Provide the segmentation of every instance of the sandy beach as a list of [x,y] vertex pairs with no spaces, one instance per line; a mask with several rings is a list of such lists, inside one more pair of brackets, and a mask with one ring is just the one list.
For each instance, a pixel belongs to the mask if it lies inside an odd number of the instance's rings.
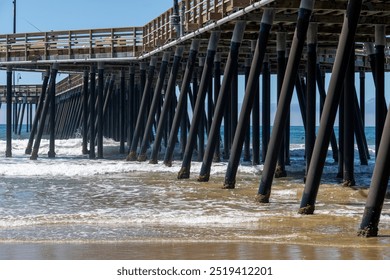
[[378,244],[387,241],[390,236],[382,236],[375,240],[371,239],[365,242],[366,246],[361,245],[362,239],[357,239],[358,246],[341,246],[337,247],[320,245],[314,246],[299,244],[270,244],[247,242],[141,242],[106,243],[73,244],[65,243],[6,243],[0,244],[0,260],[7,260],[160,260],[173,260],[177,259],[188,260],[220,260],[224,259],[235,260],[329,260],[339,259],[350,260],[377,260],[390,259],[390,245],[385,246]]

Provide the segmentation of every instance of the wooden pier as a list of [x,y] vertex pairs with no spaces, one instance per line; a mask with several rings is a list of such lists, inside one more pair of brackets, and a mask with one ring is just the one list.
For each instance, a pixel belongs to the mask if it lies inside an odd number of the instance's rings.
[[[364,131],[364,99],[365,75],[372,75],[375,83],[376,111],[376,165],[369,196],[359,234],[365,236],[377,236],[379,219],[387,187],[390,159],[390,122],[385,97],[385,73],[390,71],[390,2],[383,0],[364,1],[360,0],[185,0],[173,2],[172,8],[140,27],[130,27],[9,34],[0,35],[0,68],[7,72],[7,85],[0,87],[1,103],[7,103],[7,158],[12,156],[12,125],[19,117],[12,117],[12,104],[36,104],[34,122],[30,118],[31,134],[26,153],[36,160],[42,135],[47,134],[50,139],[49,157],[55,157],[55,139],[74,137],[76,133],[83,136],[82,152],[92,158],[103,158],[103,137],[110,137],[120,142],[120,153],[127,154],[127,160],[149,161],[156,164],[161,159],[169,167],[174,158],[173,151],[179,142],[182,166],[178,179],[190,178],[191,160],[202,161],[202,166],[198,181],[209,181],[212,162],[216,160],[229,161],[223,188],[235,188],[237,168],[242,158],[255,164],[265,163],[256,199],[260,203],[269,203],[273,178],[287,176],[285,166],[289,161],[289,109],[294,88],[298,98],[306,133],[306,162],[305,189],[301,204],[300,214],[312,214],[329,144],[339,165],[339,175],[347,186],[354,186],[354,138],[356,137],[361,163],[366,164],[369,157]],[[42,85],[34,86],[12,85],[12,71],[38,71],[44,73]],[[270,122],[270,75],[276,75],[278,106],[274,122]],[[316,136],[316,103],[318,99],[321,105],[321,118],[319,131]],[[340,113],[340,134],[336,137],[333,128],[338,109]],[[238,112],[238,91],[245,92],[240,115]],[[57,72],[70,74],[67,78],[57,83]],[[245,77],[246,88],[238,89],[239,76]],[[332,73],[328,88],[324,84],[324,73]],[[355,73],[360,73],[360,88],[355,87]],[[158,155],[163,142],[166,148],[164,158]],[[251,135],[248,129],[251,124],[253,129]]]

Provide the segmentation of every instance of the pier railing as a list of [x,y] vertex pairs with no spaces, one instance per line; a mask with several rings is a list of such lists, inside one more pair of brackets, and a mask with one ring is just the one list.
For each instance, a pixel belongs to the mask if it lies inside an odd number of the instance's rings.
[[[232,11],[245,7],[256,1],[252,0],[184,0],[179,3],[179,9],[178,13],[181,17],[180,28],[184,33],[192,32],[200,28],[206,24],[220,19],[222,18]],[[161,15],[148,23],[143,27],[144,35],[143,43],[144,47],[144,51],[149,51],[161,46],[172,40],[176,39],[180,35],[172,23],[172,16],[174,13],[173,7]]]
[[[13,88],[13,102],[19,102],[36,103],[36,101],[41,93],[41,85],[15,85]],[[7,86],[1,84],[0,89],[0,102],[6,102],[6,96]]]
[[139,51],[142,50],[143,40],[143,32],[142,27],[126,27],[122,28],[102,29],[61,31],[26,33],[0,35],[0,61],[27,61],[50,60],[73,59],[108,58],[112,58],[126,56],[136,56]]
[[[136,57],[143,53],[148,52],[178,37],[178,32],[172,23],[173,7],[142,27],[129,27],[105,29],[76,30],[9,34],[0,34],[0,62],[29,62],[55,60],[73,60]],[[218,20],[235,10],[245,7],[256,1],[252,0],[184,0],[179,2],[179,12],[181,16],[181,28],[179,32],[186,33],[194,31],[210,22]]]

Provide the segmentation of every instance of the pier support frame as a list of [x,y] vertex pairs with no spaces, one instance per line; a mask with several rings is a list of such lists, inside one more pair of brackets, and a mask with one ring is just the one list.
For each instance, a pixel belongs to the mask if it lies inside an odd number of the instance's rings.
[[140,108],[138,114],[136,125],[131,145],[129,153],[126,160],[129,161],[135,161],[137,158],[137,153],[136,155],[138,145],[140,138],[141,132],[145,122],[145,116],[147,113],[147,109],[150,97],[151,89],[152,86],[157,59],[156,57],[152,57],[150,61],[147,77],[141,101]]
[[272,26],[274,14],[272,9],[266,9],[264,11],[260,27],[259,36],[257,41],[254,55],[251,66],[242,106],[239,120],[233,143],[226,174],[225,177],[224,188],[229,189],[235,188],[236,175],[241,155],[243,145],[246,135],[247,125],[250,121],[250,116],[258,85],[258,81],[266,50],[269,34]]
[[43,81],[41,89],[41,94],[40,94],[36,110],[35,115],[28,142],[25,152],[25,154],[31,154],[34,140],[34,136],[36,135],[38,124],[40,120],[43,107],[46,94],[47,87],[50,75],[50,70],[48,70],[44,72]]
[[[230,47],[230,50],[226,64],[222,83],[215,106],[212,125],[210,131],[203,159],[199,176],[197,181],[207,181],[209,180],[212,161],[214,156],[215,149],[220,137],[220,125],[226,109],[229,97],[230,86],[235,69],[237,68],[239,51],[243,37],[246,24],[245,22],[237,22],[233,34]],[[228,133],[224,126],[224,137]],[[225,140],[225,155],[226,153],[227,143]]]
[[88,148],[88,97],[89,99],[88,88],[89,76],[87,70],[85,70],[83,76],[83,81],[82,102],[83,118],[82,122],[83,124],[82,127],[82,138],[83,136],[82,145],[82,154],[86,155],[87,154],[89,153]]
[[[278,32],[277,35],[277,100],[278,104],[279,104],[282,87],[283,86],[286,69],[286,32]],[[285,167],[285,150],[286,132],[285,128],[286,128],[289,117],[290,103],[285,109],[287,110],[286,119],[285,123],[287,123],[283,129],[283,134],[280,140],[281,141],[280,148],[278,152],[278,156],[277,165],[274,174],[276,178],[286,177],[287,173]]]
[[385,55],[386,38],[385,29],[385,25],[376,25],[375,28],[375,77],[375,84],[376,88],[375,95],[375,114],[376,146],[375,150],[376,152],[376,156],[378,156],[378,152],[386,115],[386,106],[383,105],[386,104],[385,97],[385,82],[384,77]]
[[309,167],[311,157],[313,150],[315,141],[316,133],[315,134],[316,126],[316,87],[317,52],[317,23],[310,23],[309,26],[307,40],[308,40],[307,51],[307,80],[306,107],[306,134],[305,141],[306,163],[306,173]]
[[390,166],[390,115],[388,112],[385,122],[382,137],[379,148],[375,166],[372,177],[368,195],[360,228],[357,235],[365,237],[376,237],[378,234],[378,227],[385,197],[388,186],[390,171],[389,164]]
[[354,104],[350,105],[351,99],[354,103],[355,93],[355,54],[352,50],[349,60],[345,79],[344,88],[344,149],[343,186],[355,186],[354,171],[354,110]]
[[31,160],[35,160],[38,158],[38,154],[42,137],[43,133],[45,127],[46,117],[48,114],[51,103],[52,98],[55,93],[56,80],[56,76],[58,71],[58,64],[54,63],[51,68],[50,80],[49,85],[49,91],[46,95],[45,101],[43,106],[42,113],[39,123],[38,129],[32,152],[30,158]]
[[120,75],[120,102],[119,107],[120,105],[119,122],[120,142],[119,153],[124,155],[125,151],[125,140],[126,134],[125,130],[126,122],[126,95],[125,74],[125,70],[121,68]]
[[95,107],[96,99],[96,70],[95,65],[92,65],[90,69],[90,82],[89,97],[90,95],[89,102],[89,117],[90,123],[89,121],[90,145],[89,158],[91,159],[95,159],[96,157],[95,143],[96,134],[95,129],[96,111]]
[[180,94],[174,117],[170,131],[169,136],[168,142],[164,159],[164,164],[167,166],[171,166],[172,162],[175,145],[180,124],[183,117],[187,118],[187,104],[188,92],[190,88],[191,79],[194,71],[197,56],[200,42],[194,39],[192,42],[190,49],[189,56],[187,60],[186,68],[182,82],[180,92]]
[[315,203],[324,166],[329,143],[337,111],[337,107],[339,102],[346,70],[351,53],[353,50],[355,35],[362,5],[362,0],[356,0],[354,1],[349,1],[341,33],[332,74],[329,85],[328,92],[321,118],[320,126],[316,140],[311,162],[306,179],[306,183],[301,202],[299,214],[313,214],[315,209]]
[[365,77],[366,75],[364,69],[361,69],[359,73],[359,82],[360,100],[360,112],[362,120],[363,127],[365,127],[365,94]]
[[[255,79],[256,86],[254,99],[253,103],[252,114],[252,165],[256,165],[260,164],[260,81],[259,83],[260,76],[257,76]],[[250,129],[249,130],[249,136],[250,134]],[[264,57],[263,60],[264,62]],[[249,126],[250,127],[250,123]]]
[[[214,64],[214,106],[213,115],[214,115],[216,109],[216,105],[221,87],[221,54],[216,54]],[[216,133],[216,146],[214,150],[214,154],[213,159],[214,162],[220,162],[221,158],[220,147],[220,139],[221,141],[220,128]],[[210,129],[209,132],[209,136],[211,132],[212,122],[212,121],[211,121]],[[214,116],[210,116],[211,120],[213,121],[213,117]]]
[[189,178],[190,174],[191,160],[193,152],[195,145],[197,135],[199,130],[199,126],[204,115],[204,108],[205,98],[210,77],[212,72],[212,68],[220,36],[220,31],[213,31],[210,38],[204,67],[203,68],[201,80],[199,87],[195,105],[194,111],[187,143],[184,154],[181,169],[178,174],[178,179],[184,179]]
[[128,129],[127,142],[127,146],[130,148],[132,138],[134,133],[136,117],[137,103],[136,93],[135,82],[135,66],[133,65],[129,67],[129,80],[128,101]]
[[170,107],[172,103],[173,97],[176,94],[175,89],[177,76],[179,69],[184,49],[185,48],[179,45],[176,49],[173,61],[173,63],[169,79],[166,90],[162,109],[160,115],[155,138],[152,148],[151,157],[149,163],[156,164],[158,161],[158,153],[160,149],[161,142],[165,128],[166,128],[168,115]]
[[98,112],[97,125],[97,158],[102,159],[103,157],[103,133],[104,119],[103,115],[104,97],[104,63],[100,62],[99,64],[98,62],[98,87],[97,108]]
[[[50,109],[49,120],[49,133],[50,131],[49,146],[48,157],[50,158],[54,158],[56,154],[55,151],[55,141],[56,135],[55,131],[56,115],[56,75],[52,75],[51,79],[49,96],[50,96],[50,105],[49,111]],[[59,69],[54,73],[57,74],[58,70]]]
[[302,0],[299,8],[297,25],[292,43],[291,49],[286,69],[286,72],[281,92],[276,114],[273,128],[262,175],[256,201],[263,203],[268,203],[271,192],[271,188],[273,177],[275,172],[278,154],[281,149],[282,139],[284,137],[284,133],[293,91],[296,78],[304,45],[308,27],[314,4],[314,0]]
[[170,57],[171,53],[166,51],[163,55],[159,74],[155,88],[152,100],[149,111],[149,113],[144,131],[144,134],[142,140],[139,154],[137,160],[140,161],[145,161],[147,158],[146,152],[149,145],[150,136],[152,132],[152,127],[155,120],[156,111],[158,106],[160,102],[161,94],[164,83]]
[[7,158],[12,157],[12,105],[13,107],[12,100],[12,67],[8,65],[6,74],[7,78],[7,84],[6,101],[7,105],[6,116],[6,150],[5,155]]
[[262,71],[262,162],[264,162],[267,154],[268,146],[270,140],[271,124],[271,110],[270,108],[271,104],[270,89],[271,79],[270,68],[269,63],[267,55],[264,60]]
[[339,123],[338,132],[339,136],[338,139],[339,148],[338,157],[338,172],[336,176],[336,178],[342,179],[343,178],[344,170],[344,132],[345,122],[344,117],[345,113],[344,106],[344,100],[343,95],[344,97],[344,91],[345,81],[344,79],[344,84],[342,89],[342,93],[339,100],[339,110],[338,108],[339,116]]

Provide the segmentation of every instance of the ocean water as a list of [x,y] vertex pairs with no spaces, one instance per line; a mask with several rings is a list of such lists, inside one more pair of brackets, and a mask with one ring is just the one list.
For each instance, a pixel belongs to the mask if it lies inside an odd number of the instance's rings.
[[[81,153],[82,139],[56,140],[56,159],[47,158],[49,142],[43,138],[38,160],[32,161],[24,153],[27,143],[27,132],[13,138],[13,158],[5,158],[5,132],[2,124],[0,138],[0,242],[4,244],[25,243],[64,243],[71,244],[112,243],[136,243],[150,246],[151,242],[168,244],[201,242],[215,245],[236,242],[240,244],[266,244],[270,254],[259,256],[266,258],[274,255],[283,258],[302,258],[305,245],[316,248],[336,248],[335,251],[324,251],[311,258],[390,258],[390,206],[387,199],[381,216],[380,233],[385,237],[367,240],[355,237],[362,215],[374,164],[373,128],[366,129],[371,155],[369,166],[361,166],[356,150],[356,189],[342,187],[336,177],[337,167],[329,153],[318,197],[315,215],[303,216],[297,214],[303,189],[304,153],[304,135],[302,127],[292,127],[291,150],[291,165],[287,166],[288,177],[274,180],[270,204],[261,205],[254,202],[263,165],[253,166],[248,163],[242,163],[238,170],[236,190],[221,190],[227,162],[213,163],[210,182],[200,183],[196,180],[201,164],[193,161],[191,169],[191,179],[178,181],[176,177],[181,165],[181,161],[175,161],[170,169],[161,163],[154,165],[147,162],[127,162],[124,155],[119,155],[119,144],[109,139],[104,139],[104,159],[91,160]],[[279,255],[274,252],[275,247],[269,245],[296,246],[295,250]],[[133,257],[159,257],[158,253],[149,247],[147,253],[141,249]],[[251,248],[237,254],[236,250],[226,257],[247,258]],[[358,252],[347,257],[340,255],[340,248],[347,248]],[[179,258],[188,255],[187,251],[174,256]]]

